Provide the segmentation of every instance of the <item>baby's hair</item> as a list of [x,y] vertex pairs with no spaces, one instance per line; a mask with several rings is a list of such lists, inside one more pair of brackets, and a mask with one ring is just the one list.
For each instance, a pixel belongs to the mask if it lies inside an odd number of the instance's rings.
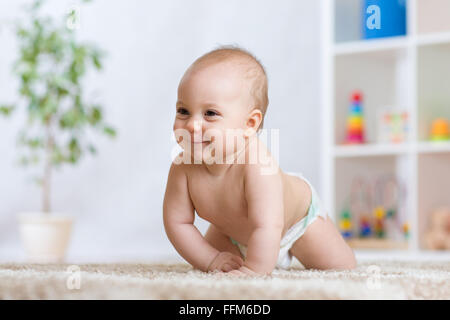
[[247,50],[236,45],[220,45],[219,47],[201,56],[193,63],[191,67],[207,65],[228,61],[238,62],[241,66],[245,66],[244,74],[246,78],[250,79],[252,82],[251,91],[250,93],[253,99],[255,108],[260,110],[262,114],[262,120],[260,125],[258,131],[263,128],[265,114],[269,103],[268,94],[268,81],[265,69],[261,62],[251,53]]

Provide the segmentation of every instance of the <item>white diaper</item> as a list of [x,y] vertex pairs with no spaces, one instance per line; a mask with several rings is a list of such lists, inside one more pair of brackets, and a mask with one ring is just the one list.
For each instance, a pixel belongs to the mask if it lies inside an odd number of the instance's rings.
[[[299,177],[305,181],[310,187],[312,195],[311,198],[311,203],[306,216],[298,222],[291,226],[281,240],[280,245],[280,249],[276,267],[279,268],[286,269],[290,267],[293,257],[289,251],[294,243],[304,234],[308,226],[314,222],[316,218],[320,216],[324,219],[327,217],[327,213],[322,204],[315,189],[307,179],[300,173],[287,172],[287,174]],[[238,246],[239,249],[243,256],[246,257],[247,247],[230,238],[233,243]]]

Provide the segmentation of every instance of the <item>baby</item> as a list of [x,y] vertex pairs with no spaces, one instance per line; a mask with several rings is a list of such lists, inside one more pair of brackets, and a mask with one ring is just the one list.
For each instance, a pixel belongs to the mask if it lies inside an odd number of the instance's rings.
[[[259,137],[268,104],[268,82],[264,68],[254,56],[245,50],[237,47],[221,47],[202,56],[191,65],[180,81],[176,106],[176,116],[173,128],[178,144],[184,149],[174,160],[169,171],[163,206],[164,226],[169,239],[179,254],[195,268],[206,272],[213,271],[228,272],[238,275],[269,275],[275,267],[288,268],[294,256],[305,268],[328,269],[353,269],[356,265],[354,254],[327,215],[313,186],[301,174],[287,174],[280,169],[274,157]],[[211,223],[204,237],[194,225],[195,212],[202,218]]]

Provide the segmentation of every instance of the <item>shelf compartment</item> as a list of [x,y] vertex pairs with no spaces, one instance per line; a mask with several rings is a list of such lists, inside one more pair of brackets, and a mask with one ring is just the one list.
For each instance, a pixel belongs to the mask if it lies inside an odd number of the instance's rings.
[[[372,39],[381,39],[381,35],[384,35],[383,40],[401,34],[401,30],[389,25],[393,20],[399,24],[401,20],[401,16],[394,16],[394,12],[398,12],[395,7],[391,7],[384,3],[379,4],[381,11],[381,29],[376,32],[380,37],[380,38],[373,38],[373,34],[365,39],[366,19],[369,16],[365,14],[364,0],[333,0],[334,6],[334,42],[338,44],[340,43],[353,42],[360,40],[365,40],[372,41]],[[389,12],[385,14],[383,19],[383,10],[389,10]],[[381,31],[388,31],[386,32],[379,32]],[[369,33],[373,33],[371,30]]]
[[362,39],[362,19],[361,15],[362,9],[360,0],[334,0],[334,35],[335,43],[339,43],[351,41],[356,41]]
[[422,249],[426,249],[423,236],[429,226],[431,216],[434,211],[435,210],[441,207],[450,207],[450,172],[449,168],[450,164],[450,153],[432,153],[428,154],[419,154],[418,159],[418,202],[419,244]]
[[[334,198],[335,220],[340,227],[341,213],[345,210],[350,210],[353,236],[349,239],[355,248],[375,248],[394,249],[407,248],[412,235],[410,230],[409,238],[406,238],[403,232],[403,225],[406,221],[411,226],[411,208],[410,175],[412,159],[409,155],[382,155],[375,157],[362,157],[338,158],[334,159],[336,176],[334,187]],[[386,236],[378,239],[373,233],[375,208],[381,205],[385,206],[386,211],[390,209],[395,209],[396,214],[391,218],[384,220]],[[372,235],[367,238],[359,238],[360,225],[359,220],[362,213],[369,217],[372,229]],[[382,179],[394,179],[399,182],[402,190],[399,202],[395,197],[391,184],[381,185]],[[379,198],[383,195],[388,195],[383,199]]]
[[442,117],[450,120],[450,41],[449,43],[423,46],[420,46],[418,50],[418,112],[417,123],[418,137],[419,141],[428,141],[432,121],[438,117]]
[[416,0],[417,6],[417,30],[418,34],[422,34],[431,33],[450,31],[450,1],[446,0]]
[[379,111],[385,109],[400,109],[410,111],[411,106],[409,92],[411,72],[409,54],[407,49],[402,48],[369,52],[361,52],[356,54],[335,56],[335,87],[334,106],[335,110],[334,125],[334,137],[336,146],[345,143],[347,118],[349,111],[351,93],[355,90],[360,90],[363,95],[362,107],[364,118],[364,126],[366,143],[377,143],[377,130]]

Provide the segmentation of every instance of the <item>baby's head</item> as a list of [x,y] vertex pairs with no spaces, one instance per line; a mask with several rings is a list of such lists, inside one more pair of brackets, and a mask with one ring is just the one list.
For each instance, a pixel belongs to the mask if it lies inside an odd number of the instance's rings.
[[[268,80],[263,66],[252,54],[245,50],[234,46],[222,46],[200,57],[190,66],[181,79],[178,89],[178,98],[176,108],[176,117],[173,129],[185,129],[191,133],[198,132],[205,132],[212,128],[223,132],[227,129],[242,129],[247,135],[251,135],[263,128],[263,122],[268,104]],[[200,141],[204,147],[208,142]]]

